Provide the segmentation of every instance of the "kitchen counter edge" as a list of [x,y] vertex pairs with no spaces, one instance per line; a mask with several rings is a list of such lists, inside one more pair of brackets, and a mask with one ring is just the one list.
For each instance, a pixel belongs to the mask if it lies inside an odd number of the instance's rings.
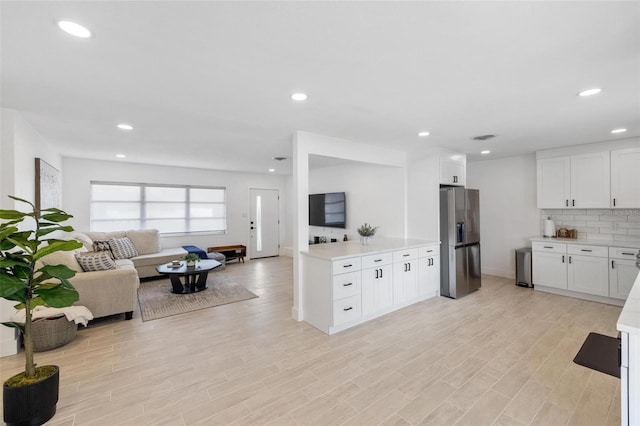
[[625,247],[629,248],[640,249],[640,239],[636,240],[621,241],[598,239],[580,239],[561,238],[539,237],[529,237],[530,241],[539,242],[553,242],[571,244],[589,245],[613,247]]
[[342,242],[319,244],[309,246],[309,251],[300,251],[300,253],[308,256],[331,261],[336,260],[359,256],[376,254],[384,252],[414,248],[430,245],[440,245],[439,241],[415,239],[389,238],[376,238],[371,241],[369,245],[363,245],[357,240]]

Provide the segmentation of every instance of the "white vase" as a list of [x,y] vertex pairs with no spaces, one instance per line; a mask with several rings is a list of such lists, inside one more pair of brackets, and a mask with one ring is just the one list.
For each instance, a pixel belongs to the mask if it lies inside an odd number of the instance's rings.
[[371,236],[361,236],[360,238],[362,246],[363,245],[369,245],[370,237]]
[[196,262],[194,261],[187,261],[186,264],[187,267],[191,267],[195,266]]

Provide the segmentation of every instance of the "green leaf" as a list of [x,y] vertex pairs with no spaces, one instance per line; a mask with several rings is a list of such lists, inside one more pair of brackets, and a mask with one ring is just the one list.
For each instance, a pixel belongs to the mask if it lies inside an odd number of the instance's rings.
[[21,290],[26,289],[27,285],[23,280],[19,278],[7,273],[6,270],[0,270],[0,297],[6,298]]
[[66,287],[62,285],[57,286],[49,289],[38,289],[37,294],[44,302],[48,306],[56,308],[60,308],[70,306],[79,300],[79,295],[77,291]]
[[8,196],[8,197],[14,200],[22,202],[27,204],[31,206],[33,210],[35,208],[34,204],[26,200],[15,196],[9,195]]
[[46,265],[37,271],[48,274],[52,278],[64,279],[68,279],[73,277],[76,275],[76,271],[73,270],[64,265]]
[[23,219],[25,217],[30,216],[30,214],[21,212],[16,210],[0,210],[0,219],[13,220],[19,219]]
[[11,258],[0,259],[0,268],[11,268],[17,265],[20,266],[24,266],[28,268],[31,265],[23,260],[19,260]]
[[[57,223],[65,221],[73,217],[73,216],[70,215],[64,212],[59,210],[55,210],[50,213],[44,214],[41,217],[41,219]],[[42,210],[45,211],[49,211],[53,209],[45,209],[47,210]]]
[[1,324],[5,326],[18,329],[23,333],[24,333],[24,323],[12,322],[2,322]]
[[60,230],[61,231],[69,232],[73,231],[73,227],[69,226],[63,227],[64,226],[54,225],[57,227],[53,227],[45,229],[41,229],[36,232],[36,234],[38,237],[46,235],[52,232]]
[[0,240],[2,240],[18,231],[18,228],[14,226],[11,226],[7,227],[3,227],[0,231]]
[[37,252],[34,256],[34,260],[37,260],[49,254],[60,251],[70,251],[83,247],[82,243],[74,240],[67,241],[55,240],[50,240],[48,246],[44,247]]

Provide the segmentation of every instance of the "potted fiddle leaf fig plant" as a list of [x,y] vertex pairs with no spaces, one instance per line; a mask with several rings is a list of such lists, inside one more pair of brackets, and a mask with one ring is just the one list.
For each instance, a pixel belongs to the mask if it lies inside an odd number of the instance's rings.
[[73,227],[60,225],[72,216],[59,209],[51,208],[38,211],[32,203],[23,199],[9,196],[14,200],[31,206],[26,212],[15,210],[0,210],[0,274],[0,297],[18,303],[13,307],[25,310],[25,322],[2,322],[3,325],[19,329],[23,337],[26,370],[4,381],[3,388],[4,421],[9,425],[42,425],[55,414],[59,388],[59,367],[54,365],[36,366],[33,355],[34,347],[32,332],[32,322],[33,310],[36,306],[44,305],[56,308],[61,308],[70,306],[79,299],[78,293],[68,280],[75,275],[75,271],[63,265],[50,265],[42,266],[38,261],[47,255],[62,251],[71,251],[79,248],[83,245],[75,240],[65,241],[51,238],[50,234],[55,231],[73,231]]

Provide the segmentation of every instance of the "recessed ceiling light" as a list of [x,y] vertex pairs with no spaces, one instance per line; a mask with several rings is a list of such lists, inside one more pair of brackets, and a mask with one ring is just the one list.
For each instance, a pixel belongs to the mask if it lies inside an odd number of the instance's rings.
[[267,172],[275,172],[275,169],[271,168],[267,170],[269,171]]
[[116,154],[115,156],[118,158],[126,158],[126,155],[124,154]]
[[58,21],[58,27],[67,33],[74,36],[81,38],[89,38],[93,35],[88,29],[74,22],[68,21],[62,20],[64,21]]
[[118,124],[117,127],[122,130],[133,130],[133,126],[129,125],[130,124],[120,123],[122,124]]
[[307,100],[308,97],[307,94],[303,93],[295,93],[291,95],[291,99],[297,101],[303,101]]
[[485,155],[490,154],[491,151],[487,150],[483,150],[482,152],[481,150],[481,154]]
[[627,131],[627,129],[625,128],[617,128],[619,129],[615,129],[610,132],[614,134],[620,133],[623,133]]
[[427,131],[422,131],[418,133],[419,138],[420,137],[424,137],[429,136],[430,133]]
[[579,93],[578,96],[584,97],[589,96],[591,96],[599,93],[603,90],[600,88],[594,88],[586,90],[585,90]]

